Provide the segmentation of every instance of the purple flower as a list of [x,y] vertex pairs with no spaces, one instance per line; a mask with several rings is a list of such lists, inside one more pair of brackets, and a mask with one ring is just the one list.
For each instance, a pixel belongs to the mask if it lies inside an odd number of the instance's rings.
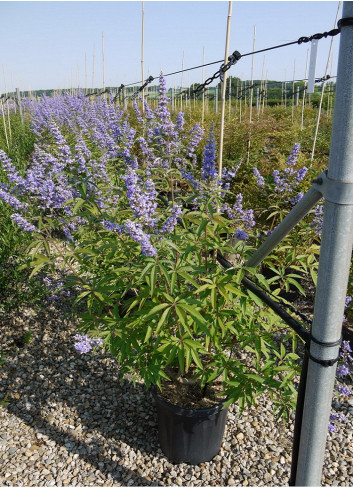
[[83,354],[87,353],[92,350],[93,346],[100,346],[103,344],[104,340],[99,338],[90,338],[87,334],[85,335],[78,334],[74,336],[75,341],[74,346],[74,347],[79,353]]
[[150,236],[144,232],[140,223],[136,223],[128,219],[122,227],[122,231],[129,236],[136,242],[140,243],[141,247],[141,251],[143,255],[148,256],[156,256],[156,249],[152,245],[150,241]]
[[172,233],[177,223],[178,218],[179,218],[182,213],[182,207],[178,205],[174,205],[172,209],[171,210],[171,216],[167,219],[162,227],[161,232],[164,233]]
[[323,205],[317,205],[317,206],[314,212],[314,216],[312,221],[310,225],[314,230],[315,233],[319,236],[320,236],[322,232],[323,222]]
[[348,364],[347,363],[343,363],[343,365],[338,366],[336,371],[336,375],[345,376],[349,375],[350,373],[350,369]]
[[134,216],[141,220],[146,225],[153,227],[159,219],[154,217],[157,206],[157,201],[156,203],[157,193],[153,182],[151,179],[147,179],[144,185],[145,188],[140,184],[138,176],[134,170],[130,170],[127,176],[124,177],[127,190],[127,196],[131,209],[133,210]]
[[257,182],[256,182],[259,187],[264,187],[265,183],[264,179],[257,168],[255,166],[253,169],[253,173],[257,180]]
[[299,192],[297,195],[290,200],[290,203],[293,205],[297,204],[302,198],[304,194],[302,193],[304,192]]
[[336,390],[341,394],[345,396],[348,396],[352,394],[351,390],[348,387],[344,386],[336,386]]
[[100,222],[102,223],[101,224],[106,230],[111,231],[116,231],[120,233],[121,231],[121,225],[116,224],[108,220],[104,220]]
[[216,143],[213,130],[213,124],[211,124],[210,132],[209,133],[209,137],[206,141],[202,165],[202,180],[211,180],[215,178],[217,174],[216,169]]
[[288,166],[292,166],[295,165],[296,162],[300,152],[301,143],[295,143],[290,153],[286,163]]
[[38,229],[33,225],[28,222],[24,217],[17,213],[13,214],[12,213],[11,217],[17,224],[20,228],[24,230],[29,232],[32,231],[38,231]]
[[240,240],[246,240],[248,237],[248,233],[245,232],[245,231],[238,229],[235,234],[235,237]]
[[12,207],[17,210],[27,208],[28,206],[27,204],[23,203],[16,197],[3,190],[0,187],[0,199],[1,199]]

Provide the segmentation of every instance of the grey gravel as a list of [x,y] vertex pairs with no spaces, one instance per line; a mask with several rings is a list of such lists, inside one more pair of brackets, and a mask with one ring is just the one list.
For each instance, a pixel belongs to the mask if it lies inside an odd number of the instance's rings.
[[[76,352],[73,346],[73,337],[76,333],[75,321],[65,316],[70,304],[62,300],[55,303],[43,303],[42,311],[38,313],[28,307],[1,321],[1,343],[7,361],[0,369],[0,400],[8,393],[8,406],[0,406],[0,486],[7,486],[264,486],[288,486],[290,471],[294,415],[288,424],[274,419],[272,402],[265,396],[258,400],[257,406],[247,410],[239,417],[237,404],[230,407],[224,440],[219,454],[210,462],[194,466],[170,463],[159,447],[155,407],[152,396],[140,385],[133,386],[120,378],[115,361],[108,356],[97,352],[83,356]],[[352,412],[347,414],[347,422],[336,422],[337,431],[328,435],[322,485],[353,486],[353,457]],[[12,340],[25,331],[32,331],[32,340],[22,348],[16,347]]]

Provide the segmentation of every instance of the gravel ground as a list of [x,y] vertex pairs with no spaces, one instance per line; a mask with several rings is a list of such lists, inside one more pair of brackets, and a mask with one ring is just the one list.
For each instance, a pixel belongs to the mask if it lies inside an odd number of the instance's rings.
[[[74,321],[64,315],[68,304],[63,301],[53,303],[47,302],[40,313],[36,313],[28,307],[14,316],[0,321],[2,347],[6,356],[6,362],[0,369],[0,400],[7,392],[9,405],[0,407],[0,486],[171,486],[287,486],[289,479],[294,415],[290,423],[276,422],[272,412],[271,402],[263,396],[256,409],[247,410],[239,419],[237,405],[230,407],[224,440],[219,454],[213,461],[195,466],[169,463],[159,447],[155,408],[152,396],[139,385],[134,386],[120,379],[114,360],[98,353],[81,355],[73,348],[73,337],[76,333]],[[347,422],[336,422],[337,431],[328,435],[328,439],[322,485],[353,486],[353,439],[351,426],[352,414],[348,414]],[[19,348],[13,341],[26,331],[32,331],[32,341]]]

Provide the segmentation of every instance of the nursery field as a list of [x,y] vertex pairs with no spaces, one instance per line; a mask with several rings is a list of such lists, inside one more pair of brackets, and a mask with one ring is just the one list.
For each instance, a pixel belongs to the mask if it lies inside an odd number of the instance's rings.
[[[246,267],[247,260],[312,185],[311,181],[328,166],[332,120],[330,112],[322,111],[313,159],[312,152],[318,112],[314,106],[282,106],[254,108],[249,123],[249,107],[234,105],[226,109],[222,169],[219,165],[219,115],[210,106],[203,114],[201,101],[171,111],[165,81],[161,75],[158,101],[148,104],[137,100],[123,109],[112,96],[86,97],[82,92],[22,100],[23,119],[15,106],[9,106],[0,123],[0,318],[1,344],[0,373],[0,484],[6,486],[147,485],[210,486],[287,486],[290,476],[296,399],[305,343],[262,300],[242,285],[245,276],[283,306],[290,305],[292,315],[309,331],[316,283],[324,202],[320,201],[257,269]],[[151,386],[172,403],[188,410],[209,409],[224,401],[228,407],[228,418],[219,453],[208,462],[175,462],[158,440],[160,427],[155,410],[156,397]],[[330,420],[322,481],[323,485],[353,486],[353,456],[351,374],[351,344],[343,341]],[[351,325],[351,295],[347,296],[344,325]],[[348,294],[352,292],[353,283],[350,277]]]

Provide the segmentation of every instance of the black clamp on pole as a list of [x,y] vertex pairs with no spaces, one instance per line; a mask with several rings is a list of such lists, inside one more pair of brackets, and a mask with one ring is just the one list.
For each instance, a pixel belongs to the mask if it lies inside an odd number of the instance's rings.
[[337,26],[340,31],[341,27],[350,26],[352,26],[353,24],[353,17],[346,17],[348,18],[343,18],[338,21]]

